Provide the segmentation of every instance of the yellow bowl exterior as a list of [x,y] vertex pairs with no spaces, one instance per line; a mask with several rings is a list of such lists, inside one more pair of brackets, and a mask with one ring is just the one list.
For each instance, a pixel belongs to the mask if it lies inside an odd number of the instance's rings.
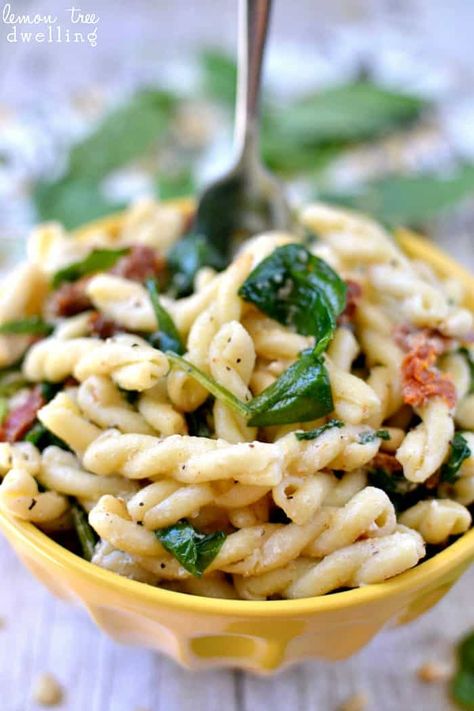
[[[470,531],[436,556],[401,575],[384,583],[315,598],[262,602],[223,600],[198,597],[172,592],[127,579],[93,565],[59,545],[30,523],[14,519],[0,511],[0,528],[26,566],[54,594],[63,599],[81,603],[99,627],[118,641],[147,647],[166,654],[185,667],[195,669],[229,666],[266,674],[287,665],[311,658],[335,660],[347,657],[360,649],[378,632],[387,625],[409,622],[438,602],[474,560],[474,530]],[[422,258],[443,274],[457,278],[468,287],[467,305],[474,307],[474,279],[460,266],[430,243],[406,231],[400,231],[397,238],[405,251],[414,258]],[[122,217],[116,216],[94,224],[88,228],[118,231]],[[189,212],[193,204],[189,200],[180,203],[184,211]],[[82,230],[76,236],[87,234]]]

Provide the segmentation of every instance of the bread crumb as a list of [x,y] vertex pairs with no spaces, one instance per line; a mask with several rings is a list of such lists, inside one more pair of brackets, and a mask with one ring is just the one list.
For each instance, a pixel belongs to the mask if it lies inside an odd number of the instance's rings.
[[368,705],[369,701],[368,695],[364,692],[356,692],[340,705],[338,711],[364,711]]
[[451,671],[448,665],[440,662],[434,662],[430,661],[421,665],[417,670],[417,675],[420,680],[426,683],[433,683],[445,681],[450,678]]
[[63,689],[57,680],[49,673],[43,673],[38,676],[33,687],[33,700],[37,703],[44,706],[52,706],[60,704],[63,699]]

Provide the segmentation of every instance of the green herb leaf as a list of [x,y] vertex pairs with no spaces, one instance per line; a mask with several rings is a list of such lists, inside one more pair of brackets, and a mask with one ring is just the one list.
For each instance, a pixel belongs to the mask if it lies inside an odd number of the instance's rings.
[[128,248],[123,248],[119,249],[94,249],[82,260],[73,263],[56,272],[52,279],[52,287],[57,288],[62,282],[73,282],[89,274],[109,269],[114,266],[116,262],[128,252]]
[[24,438],[24,441],[30,442],[42,451],[47,447],[53,445],[57,446],[65,450],[70,451],[69,446],[62,440],[55,435],[39,421],[37,421],[26,434]]
[[199,407],[195,410],[186,414],[185,416],[189,435],[203,437],[212,438],[213,434],[213,426],[212,419],[214,399],[210,397]]
[[8,399],[5,397],[1,396],[0,399],[0,424],[1,426],[4,422],[8,414],[9,408],[8,403]]
[[193,234],[185,237],[174,245],[167,255],[167,264],[171,277],[170,292],[177,297],[187,296],[192,293],[194,279],[196,274],[201,267],[208,266],[218,270],[224,268],[225,264],[222,258],[217,252],[202,235]]
[[466,348],[460,348],[459,351],[466,359],[469,367],[470,373],[471,382],[470,383],[469,394],[474,393],[474,357],[470,350]]
[[297,432],[295,434],[296,438],[301,441],[308,440],[313,440],[318,438],[325,432],[331,429],[336,428],[341,428],[344,426],[344,422],[340,420],[336,419],[332,419],[328,421],[328,422],[321,426],[312,430]]
[[368,430],[359,434],[358,441],[361,444],[366,444],[374,441],[378,438],[384,440],[391,440],[390,434],[387,430],[379,429],[381,430],[374,431]]
[[198,382],[216,398],[220,400],[233,410],[239,414],[248,417],[249,411],[249,406],[242,402],[232,393],[191,363],[175,353],[167,350],[166,355],[171,362],[183,370]]
[[324,194],[322,198],[369,214],[391,227],[403,225],[407,226],[418,227],[442,213],[454,208],[462,200],[474,194],[474,165],[463,165],[447,176],[423,174],[419,175],[395,175],[382,178],[352,192],[336,192]]
[[180,355],[184,353],[185,349],[178,331],[171,317],[164,307],[160,304],[158,284],[154,279],[148,279],[145,285],[150,297],[155,314],[158,323],[159,331],[151,336],[154,345],[155,341],[162,351],[171,351]]
[[428,490],[425,486],[414,484],[406,479],[403,475],[396,472],[390,473],[383,469],[379,468],[368,472],[368,484],[383,490],[388,496],[392,502],[396,511],[401,512],[421,501],[432,497],[432,491]]
[[237,70],[235,62],[230,56],[217,49],[207,49],[202,51],[199,58],[202,72],[203,88],[205,93],[215,100],[220,102],[229,107],[233,107],[235,103],[237,79]]
[[474,711],[474,632],[471,632],[462,639],[457,651],[458,665],[458,669],[452,681],[451,687],[451,691],[454,701],[463,709],[470,711]]
[[277,380],[249,403],[247,407],[250,417],[247,423],[251,426],[262,426],[277,425],[309,421],[329,414],[334,408],[329,377],[328,373],[323,361],[312,351],[308,350],[303,352],[297,361],[290,366]]
[[454,483],[459,477],[458,473],[464,460],[470,457],[472,453],[467,441],[463,435],[458,432],[454,436],[451,442],[451,450],[447,462],[444,463],[441,468],[441,481],[444,482]]
[[69,229],[109,213],[122,207],[106,199],[101,189],[101,183],[110,173],[147,154],[167,133],[176,103],[176,98],[167,92],[152,90],[143,90],[134,95],[127,103],[110,112],[94,131],[72,148],[69,159],[69,168],[66,174],[56,181],[39,183],[34,189],[34,199],[40,218],[44,220],[56,219],[61,222]]
[[4,397],[8,398],[29,384],[22,374],[18,372],[10,372],[12,373],[7,373],[2,377],[0,379],[0,397]]
[[345,283],[326,262],[313,255],[303,245],[289,244],[278,248],[254,269],[240,288],[239,295],[244,299],[251,302],[270,317],[287,326],[294,327],[299,334],[315,336],[317,343],[316,354],[324,350],[333,334],[337,317],[345,309],[347,288]]
[[149,89],[145,89],[137,93],[125,104],[108,113],[96,129],[84,139],[75,145],[71,151],[68,174],[84,180],[99,182],[113,171],[146,154],[159,139],[163,138],[167,131],[176,105],[176,98],[171,93]]
[[64,225],[66,229],[74,229],[87,222],[92,221],[125,208],[125,204],[110,201],[103,193],[101,186],[96,183],[73,176],[66,176],[53,183],[41,182],[36,184],[33,190],[33,197],[38,214],[38,218],[43,221],[54,220]]
[[269,107],[263,116],[262,146],[264,158],[270,167],[285,173],[299,171],[320,170],[341,150],[355,142],[375,138],[418,118],[427,105],[424,101],[416,97],[383,88],[368,81],[359,81],[325,89],[286,105]]
[[185,197],[191,196],[195,194],[196,188],[195,180],[191,169],[186,169],[174,174],[166,173],[159,175],[157,182],[158,191],[160,200],[166,200],[174,198]]
[[46,322],[40,316],[33,316],[7,322],[0,325],[0,334],[17,335],[50,335],[54,329],[52,325]]
[[95,546],[98,539],[96,533],[89,524],[87,515],[83,508],[75,501],[71,501],[71,512],[73,523],[82,551],[82,557],[88,561],[91,561],[94,554]]
[[161,530],[156,530],[155,534],[165,549],[173,555],[186,570],[196,577],[200,577],[218,554],[226,538],[226,534],[222,531],[209,534],[204,534],[196,531],[188,522],[183,521]]

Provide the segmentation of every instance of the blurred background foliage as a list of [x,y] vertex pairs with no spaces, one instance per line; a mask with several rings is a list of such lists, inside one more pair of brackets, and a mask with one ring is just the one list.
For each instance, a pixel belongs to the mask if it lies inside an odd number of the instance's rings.
[[[267,165],[287,183],[291,195],[297,199],[322,198],[368,212],[389,226],[402,225],[429,230],[429,222],[440,214],[449,211],[474,194],[474,167],[454,155],[447,163],[430,170],[420,161],[421,169],[415,164],[420,142],[432,140],[436,129],[437,105],[420,96],[386,87],[374,81],[362,67],[353,80],[284,100],[266,91],[262,104],[262,152]],[[235,98],[236,67],[232,58],[220,50],[204,49],[197,56],[199,82],[191,93],[155,86],[141,89],[107,113],[68,151],[62,172],[53,180],[36,180],[31,189],[39,220],[60,220],[69,228],[121,208],[125,202],[117,188],[130,173],[146,174],[148,191],[163,199],[192,194],[203,185],[206,171],[202,168],[215,154],[222,135],[231,133]]]

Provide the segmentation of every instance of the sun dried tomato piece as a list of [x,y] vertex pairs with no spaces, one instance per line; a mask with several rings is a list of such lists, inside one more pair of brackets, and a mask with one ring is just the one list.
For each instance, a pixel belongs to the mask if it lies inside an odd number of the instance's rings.
[[89,320],[89,327],[91,335],[104,339],[110,338],[116,334],[126,332],[123,328],[113,320],[107,318],[102,314],[98,312],[91,313]]
[[35,386],[30,392],[23,403],[19,405],[9,412],[3,424],[0,429],[0,441],[6,441],[12,443],[21,440],[35,422],[38,410],[45,405],[46,401],[42,395],[40,386]]
[[166,260],[153,249],[145,245],[136,245],[131,247],[129,253],[121,258],[117,263],[110,271],[112,273],[127,279],[142,282],[149,278],[155,278],[159,279],[164,277],[166,270]]
[[377,469],[382,469],[386,471],[390,474],[404,470],[401,464],[397,459],[394,454],[387,453],[383,452],[378,452],[371,461],[371,464]]
[[79,314],[92,308],[92,303],[86,292],[86,288],[89,278],[84,278],[72,283],[65,283],[58,288],[52,295],[49,302],[49,308],[53,316],[70,317]]
[[450,376],[441,372],[436,366],[437,356],[445,350],[440,338],[434,337],[426,331],[421,331],[411,337],[408,342],[410,347],[402,362],[401,372],[402,376],[402,391],[404,402],[414,407],[420,407],[424,405],[431,399],[436,397],[444,400],[448,407],[453,408],[456,403],[456,391],[455,386]]

